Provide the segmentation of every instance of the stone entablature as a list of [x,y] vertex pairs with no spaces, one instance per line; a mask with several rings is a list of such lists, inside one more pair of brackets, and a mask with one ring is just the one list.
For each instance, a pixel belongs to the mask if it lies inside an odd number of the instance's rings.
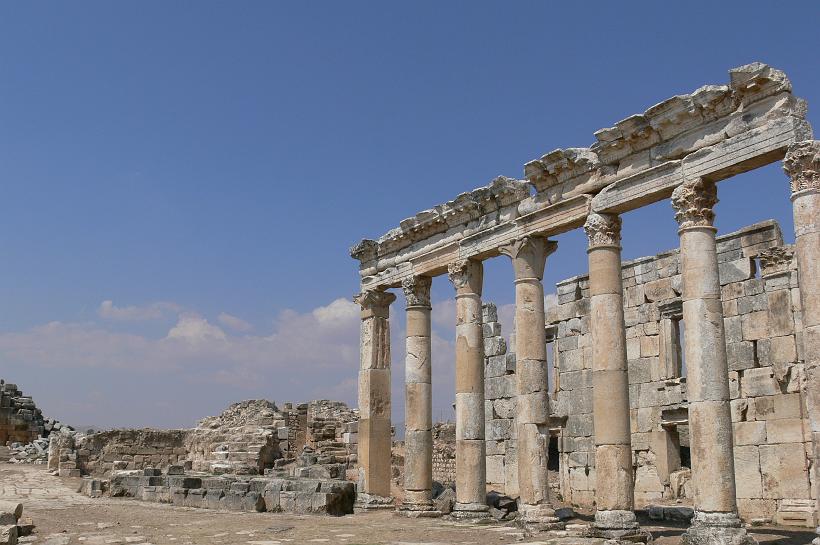
[[701,177],[716,181],[782,159],[791,143],[812,138],[811,128],[805,120],[806,103],[791,94],[791,84],[784,73],[759,62],[730,70],[729,85],[707,85],[687,95],[678,95],[595,133],[596,143],[588,148],[557,149],[525,165],[526,181],[500,177],[487,185],[402,221],[399,226],[376,240],[365,239],[351,249],[351,255],[359,261],[362,291],[399,287],[404,279],[418,275],[435,276],[445,273],[449,264],[460,259],[497,257],[499,247],[531,234],[551,236],[580,227],[585,221],[590,204],[595,212],[622,213],[669,197],[675,187],[685,179]]

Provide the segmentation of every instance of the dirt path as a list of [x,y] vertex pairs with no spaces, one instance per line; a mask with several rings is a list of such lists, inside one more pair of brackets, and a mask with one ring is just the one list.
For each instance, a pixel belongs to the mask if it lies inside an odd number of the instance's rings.
[[[150,545],[224,544],[237,545],[273,545],[326,543],[353,545],[492,545],[533,544],[546,545],[601,545],[603,540],[558,540],[525,536],[515,526],[479,526],[459,524],[440,519],[409,519],[386,512],[365,513],[336,518],[332,517],[263,513],[237,513],[177,507],[116,498],[91,499],[74,492],[79,480],[61,479],[50,476],[43,467],[0,464],[0,499],[14,499],[24,503],[24,516],[31,516],[37,527],[35,535],[25,542],[46,545],[96,545],[119,544]],[[810,532],[793,532],[776,528],[757,535],[760,542],[769,545],[805,545],[814,537]],[[657,537],[657,545],[677,545],[680,529],[651,528]]]

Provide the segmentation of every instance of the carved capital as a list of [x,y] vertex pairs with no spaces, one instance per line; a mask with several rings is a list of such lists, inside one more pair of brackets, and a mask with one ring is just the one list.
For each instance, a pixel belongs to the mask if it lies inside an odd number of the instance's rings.
[[601,246],[620,246],[621,237],[620,237],[622,221],[619,216],[612,214],[600,214],[592,212],[587,216],[584,228],[588,238],[590,248]]
[[698,178],[686,182],[676,188],[673,192],[671,199],[672,206],[675,211],[675,218],[681,229],[692,227],[713,227],[714,215],[713,208],[718,202],[716,186],[713,182]]
[[368,290],[354,296],[353,301],[361,306],[363,319],[374,316],[378,316],[385,317],[389,316],[389,305],[397,298],[394,294],[389,292],[376,290]]
[[787,153],[783,161],[783,166],[784,170],[791,180],[791,191],[794,193],[809,189],[820,189],[820,141],[811,140],[809,141],[798,142],[789,146]]
[[448,277],[456,289],[457,294],[474,294],[481,295],[483,280],[483,267],[482,262],[468,259],[462,259],[452,263],[448,267]]
[[542,280],[547,257],[557,249],[557,243],[542,236],[525,236],[499,248],[500,253],[511,258],[513,265],[516,280],[536,278]]
[[782,246],[769,248],[763,251],[758,254],[761,267],[761,276],[766,277],[791,272],[792,264],[794,253],[793,247]]
[[402,287],[405,294],[407,306],[419,306],[430,307],[430,292],[433,278],[425,276],[414,276],[406,278],[402,281]]

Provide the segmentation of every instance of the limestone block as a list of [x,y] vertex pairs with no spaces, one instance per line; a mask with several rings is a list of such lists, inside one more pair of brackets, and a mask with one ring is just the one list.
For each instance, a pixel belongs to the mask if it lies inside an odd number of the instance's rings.
[[738,308],[737,299],[732,299],[734,300],[722,301],[723,313],[724,317],[734,317],[738,315]]
[[505,354],[507,350],[506,342],[503,337],[493,337],[489,338],[484,338],[484,350],[485,356],[493,356]]
[[768,303],[768,328],[770,336],[777,336],[790,335],[794,333],[794,321],[792,312],[791,297],[788,290],[778,290],[766,294]]
[[769,338],[770,343],[769,352],[769,360],[772,364],[779,363],[791,363],[797,361],[797,352],[795,339],[794,335],[786,335],[788,336],[775,337]]
[[766,367],[762,368],[745,369],[741,382],[741,387],[742,395],[748,397],[754,397],[778,394],[780,391],[777,381],[773,378],[773,372],[771,368]]
[[802,445],[798,443],[785,443],[773,445],[763,445],[759,446],[760,456],[760,466],[763,479],[763,498],[783,498],[810,499],[810,494],[808,477]]
[[724,317],[724,327],[725,337],[727,344],[742,342],[743,338],[742,333],[742,318],[739,316]]
[[573,490],[586,491],[590,491],[594,490],[594,484],[591,479],[590,475],[594,470],[587,468],[579,468],[570,468],[569,473],[569,480],[570,486]]
[[488,455],[486,458],[486,479],[488,484],[504,484],[505,479],[504,456],[492,456]]
[[486,359],[485,374],[485,378],[492,378],[506,375],[510,370],[508,366],[508,360],[507,355],[498,355],[496,356],[492,356]]
[[[739,446],[750,445],[758,445],[766,443],[766,423],[763,421],[752,421],[750,422],[738,422],[734,424],[734,435],[735,445]],[[746,400],[737,400],[741,402]]]
[[593,425],[592,414],[570,414],[567,419],[566,432],[571,436],[593,436]]
[[577,390],[592,387],[592,372],[588,370],[582,370],[580,371],[574,371],[561,373],[561,388],[565,390]]
[[760,420],[773,420],[801,418],[801,405],[800,394],[796,393],[784,394],[777,393],[777,395],[767,396],[754,399],[755,409],[755,419]]
[[756,294],[758,295],[746,296],[737,299],[737,314],[748,314],[753,312],[766,310],[767,306],[767,300],[765,294]]
[[660,278],[660,279],[647,282],[644,286],[644,295],[646,300],[650,302],[656,302],[674,298],[676,294],[673,288],[672,278]]
[[763,497],[758,446],[736,446],[734,449],[736,492],[738,498],[758,498]]
[[729,369],[733,371],[748,369],[755,367],[756,361],[755,344],[751,341],[735,342],[727,343],[726,347],[727,351],[727,361]]
[[580,349],[569,350],[561,353],[560,364],[561,371],[581,371],[584,367],[584,349]]
[[512,419],[496,419],[487,422],[486,439],[492,441],[499,441],[509,439],[511,438]]
[[641,345],[640,352],[642,357],[651,357],[659,355],[659,343],[658,336],[645,336],[640,338]]
[[492,406],[494,411],[498,418],[505,419],[511,419],[515,416],[516,406],[516,398],[504,398],[500,399],[492,400]]
[[635,337],[626,339],[627,359],[630,360],[636,360],[641,357],[641,337]]
[[771,521],[775,515],[777,507],[777,501],[772,499],[750,498],[738,498],[737,504],[740,517],[744,520],[761,519],[765,521]]
[[745,293],[745,286],[743,282],[734,282],[726,284],[721,287],[721,299],[724,301],[735,299],[742,297]]
[[743,281],[754,277],[756,269],[754,260],[748,257],[731,261],[719,263],[718,267],[719,271],[720,284],[725,285],[730,283]]
[[484,322],[482,326],[482,333],[485,338],[496,337],[501,336],[501,324],[498,322]]
[[803,420],[799,418],[788,418],[774,421],[769,421],[768,426],[768,433],[767,442],[771,444],[784,443],[798,443],[804,441]]
[[506,375],[506,376],[486,378],[485,383],[485,399],[513,398],[516,394],[516,390],[515,375]]
[[766,338],[769,336],[768,327],[768,312],[764,311],[757,311],[742,316],[742,334],[744,340],[754,340]]

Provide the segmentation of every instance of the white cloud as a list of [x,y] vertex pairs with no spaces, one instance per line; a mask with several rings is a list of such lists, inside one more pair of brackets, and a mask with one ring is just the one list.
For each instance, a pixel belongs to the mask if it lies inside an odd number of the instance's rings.
[[[280,313],[269,332],[257,335],[233,334],[195,313],[183,313],[167,333],[158,337],[109,329],[106,323],[74,322],[52,322],[20,332],[0,332],[0,367],[14,372],[14,380],[23,386],[59,376],[71,378],[48,402],[72,413],[54,416],[69,421],[117,425],[118,421],[106,422],[107,413],[66,403],[94,389],[107,392],[127,384],[141,392],[132,403],[131,411],[139,412],[158,400],[173,401],[178,412],[195,397],[216,404],[215,411],[240,397],[263,397],[280,401],[303,401],[319,398],[337,398],[355,405],[359,349],[359,310],[354,303],[339,299],[327,305],[302,313],[290,310]],[[192,392],[166,397],[154,391],[154,383],[175,384],[179,392]]]
[[223,325],[235,331],[242,332],[250,331],[253,327],[251,324],[236,316],[223,312],[219,314],[217,320]]
[[210,341],[225,341],[226,335],[222,329],[217,326],[210,324],[206,319],[194,313],[185,313],[180,316],[178,322],[168,333],[167,339],[182,339],[194,343],[198,343]]
[[171,302],[157,302],[142,306],[131,306],[119,307],[115,305],[112,300],[104,300],[98,308],[97,314],[102,318],[110,320],[125,321],[138,321],[157,320],[165,317],[169,314],[176,313],[182,310],[180,306]]

